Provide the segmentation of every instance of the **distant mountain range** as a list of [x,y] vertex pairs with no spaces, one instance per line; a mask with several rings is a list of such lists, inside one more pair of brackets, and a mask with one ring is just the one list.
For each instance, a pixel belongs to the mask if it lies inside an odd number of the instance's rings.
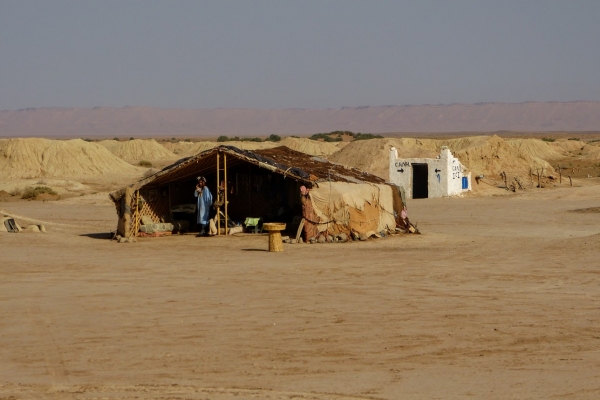
[[303,135],[340,130],[369,133],[404,132],[491,132],[504,130],[515,131],[600,131],[600,102],[584,101],[567,102],[484,103],[470,104],[344,107],[340,109],[168,109],[145,107],[46,108],[0,111],[0,137],[54,137],[109,138],[116,137],[215,137],[221,135],[234,136]]

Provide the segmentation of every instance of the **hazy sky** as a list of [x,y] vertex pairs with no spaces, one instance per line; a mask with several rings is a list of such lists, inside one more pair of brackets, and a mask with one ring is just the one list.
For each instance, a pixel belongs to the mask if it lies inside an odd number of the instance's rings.
[[329,1],[226,1],[108,1],[54,1],[0,0],[0,110],[32,107],[155,106],[169,108],[338,108],[343,106],[540,101],[600,100],[600,0],[549,0]]

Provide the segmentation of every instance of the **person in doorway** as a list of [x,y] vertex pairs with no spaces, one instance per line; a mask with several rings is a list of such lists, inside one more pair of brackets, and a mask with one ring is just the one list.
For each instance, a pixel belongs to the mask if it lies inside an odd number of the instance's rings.
[[197,224],[200,225],[200,230],[199,235],[203,235],[207,234],[211,207],[213,203],[213,198],[211,193],[207,186],[206,178],[199,176],[197,179],[197,183],[194,195],[197,199]]

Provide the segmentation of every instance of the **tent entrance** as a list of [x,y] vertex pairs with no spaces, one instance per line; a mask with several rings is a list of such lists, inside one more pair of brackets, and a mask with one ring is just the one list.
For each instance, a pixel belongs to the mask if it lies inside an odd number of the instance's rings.
[[428,198],[428,165],[425,163],[416,163],[412,165],[412,199]]

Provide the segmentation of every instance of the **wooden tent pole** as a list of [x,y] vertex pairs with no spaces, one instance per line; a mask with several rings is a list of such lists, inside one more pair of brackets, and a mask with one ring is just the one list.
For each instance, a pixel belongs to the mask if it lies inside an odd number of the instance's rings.
[[132,236],[137,236],[137,232],[139,231],[140,225],[140,218],[141,220],[139,205],[140,201],[140,197],[139,188],[135,193],[135,201],[136,205],[135,210],[135,215],[134,222],[135,220],[134,235]]
[[224,166],[224,197],[225,219],[225,233],[227,236],[228,232],[228,204],[227,195],[228,191],[227,178],[227,156],[225,152],[223,156]]
[[[219,201],[220,178],[220,155],[219,151],[217,151],[216,158],[216,165],[217,169],[216,174],[216,201]],[[216,211],[217,219],[217,235],[220,235],[220,206],[218,206]]]

